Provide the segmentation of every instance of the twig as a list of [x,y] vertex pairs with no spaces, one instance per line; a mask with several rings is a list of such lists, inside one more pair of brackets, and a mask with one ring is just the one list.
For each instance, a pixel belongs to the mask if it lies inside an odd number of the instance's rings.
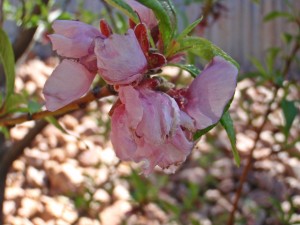
[[[257,145],[264,127],[268,121],[268,117],[269,115],[272,111],[271,107],[274,102],[276,99],[280,86],[276,85],[275,88],[274,92],[273,97],[268,104],[267,111],[265,115],[264,119],[260,127],[257,129],[253,147],[250,150],[245,167],[244,168],[242,174],[240,178],[238,189],[237,189],[233,205],[233,208],[231,212],[228,220],[227,225],[234,225],[235,213],[237,211],[239,199],[240,199],[243,188],[243,186],[246,180],[248,174],[251,168],[253,160],[253,153],[256,148]],[[294,46],[291,53],[287,59],[286,58],[285,64],[283,68],[283,72],[282,73],[283,77],[286,77],[290,69],[291,65],[292,62],[300,48],[300,42],[297,41]]]
[[96,88],[83,97],[69,104],[62,108],[52,112],[47,110],[40,112],[32,114],[28,114],[24,115],[14,118],[7,118],[0,120],[0,126],[13,126],[27,121],[34,120],[38,120],[51,116],[58,116],[85,107],[88,103],[97,99],[105,97],[114,94],[112,90],[107,86],[105,86],[101,88]]

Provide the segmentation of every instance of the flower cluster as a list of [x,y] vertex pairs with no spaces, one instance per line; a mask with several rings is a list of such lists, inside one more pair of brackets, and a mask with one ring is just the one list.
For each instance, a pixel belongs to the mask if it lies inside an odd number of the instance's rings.
[[238,72],[236,67],[221,57],[215,57],[193,81],[188,88],[178,90],[173,88],[163,92],[159,90],[160,80],[149,76],[149,71],[155,71],[165,65],[168,61],[162,52],[150,50],[149,33],[159,49],[159,35],[156,31],[158,23],[152,11],[134,0],[125,1],[138,13],[141,23],[135,24],[130,20],[130,29],[123,35],[113,33],[111,29],[105,21],[100,21],[100,30],[78,21],[54,21],[53,28],[55,33],[49,36],[53,45],[53,49],[60,55],[65,58],[46,82],[43,93],[45,97],[47,110],[55,111],[82,96],[88,91],[97,73],[110,85],[114,85],[119,97],[111,111],[112,128],[111,133],[111,140],[117,156],[121,159],[138,162],[144,162],[143,167],[145,175],[151,173],[156,165],[170,172],[174,172],[190,153],[194,145],[193,135],[197,130],[204,129],[218,122],[222,115],[225,107],[233,96]]

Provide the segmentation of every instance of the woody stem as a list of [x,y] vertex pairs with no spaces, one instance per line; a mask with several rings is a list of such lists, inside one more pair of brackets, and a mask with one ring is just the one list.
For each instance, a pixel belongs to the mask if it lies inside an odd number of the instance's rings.
[[78,109],[83,108],[90,102],[94,101],[94,100],[109,96],[114,94],[114,92],[107,86],[105,86],[100,88],[98,87],[93,89],[93,90],[83,97],[65,106],[64,107],[52,112],[47,110],[31,114],[22,115],[14,118],[5,118],[1,120],[0,121],[0,126],[13,126],[27,121],[44,119],[45,118],[51,116],[55,116],[53,117],[59,116]]

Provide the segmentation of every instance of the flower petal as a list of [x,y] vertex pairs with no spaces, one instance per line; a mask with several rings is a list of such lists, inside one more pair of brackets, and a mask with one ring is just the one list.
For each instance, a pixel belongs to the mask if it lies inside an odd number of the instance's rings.
[[203,129],[219,121],[223,113],[224,108],[233,96],[237,82],[237,77],[238,71],[236,67],[232,64],[221,57],[214,57],[211,63],[204,69],[200,75],[196,77],[188,89],[186,95],[188,102],[185,106],[183,110],[190,116],[195,120],[196,128],[199,129]]
[[126,114],[125,108],[126,107],[122,104],[115,109],[111,120],[112,121],[111,128],[111,141],[117,156],[122,160],[134,160],[134,155],[136,151],[137,147],[134,141],[134,139],[131,131],[128,125],[128,118]]
[[90,47],[95,37],[102,36],[99,30],[92,26],[78,21],[58,20],[53,23],[53,28],[55,33],[49,36],[50,39],[53,45],[53,50],[56,50],[59,55],[66,57],[74,58],[78,58],[82,57],[86,55],[91,51]]
[[146,24],[150,30],[159,24],[158,23],[158,22],[155,16],[155,15],[152,10],[143,5],[137,1],[135,0],[126,0],[126,3],[130,5],[138,14],[142,22]]
[[136,130],[136,134],[137,136],[145,138],[145,141],[151,143],[156,144],[160,144],[164,142],[168,138],[174,134],[174,132],[179,124],[179,120],[180,116],[179,112],[179,108],[177,104],[174,99],[165,94],[161,92],[156,92],[148,89],[140,88],[140,96],[144,110],[143,117]]
[[95,76],[95,74],[90,73],[84,66],[80,64],[73,61],[67,60],[63,60],[61,64],[58,65],[49,78],[46,82],[43,91],[46,101],[46,108],[51,111],[54,111],[66,105],[80,97],[88,91],[93,80]]
[[104,39],[98,37],[95,41],[95,53],[97,57],[97,62],[99,73],[107,83],[112,84],[129,84],[138,79],[142,77],[144,72],[147,70],[147,61],[144,55],[133,31],[134,30],[129,29],[127,34],[123,35],[113,34],[108,38]]
[[125,106],[126,112],[129,119],[130,120],[129,124],[130,128],[135,129],[142,119],[144,110],[139,94],[139,92],[131,86],[121,86],[119,89],[119,96],[121,101]]

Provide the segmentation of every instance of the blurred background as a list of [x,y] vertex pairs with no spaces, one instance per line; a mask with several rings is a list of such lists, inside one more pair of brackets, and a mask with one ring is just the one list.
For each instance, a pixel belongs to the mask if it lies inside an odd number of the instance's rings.
[[[175,0],[175,4],[178,14],[178,31],[182,30],[190,23],[203,16],[202,21],[191,34],[207,38],[234,58],[240,65],[239,81],[230,112],[235,125],[237,148],[242,159],[240,168],[235,165],[231,151],[231,146],[224,130],[218,125],[201,139],[188,159],[175,174],[168,175],[159,170],[147,177],[141,175],[137,165],[120,161],[116,158],[109,139],[110,125],[109,111],[114,97],[93,102],[86,108],[64,116],[48,125],[44,124],[31,140],[24,143],[26,135],[37,126],[34,122],[27,122],[8,129],[2,129],[0,156],[0,182],[6,183],[3,210],[4,224],[21,225],[72,224],[76,225],[161,224],[223,225],[229,223],[230,215],[235,211],[235,224],[246,225],[283,225],[300,224],[300,119],[299,115],[300,95],[300,53],[300,0]],[[12,111],[19,107],[28,108],[29,103],[39,110],[43,103],[41,91],[46,80],[59,62],[57,55],[52,51],[47,34],[52,33],[51,24],[55,19],[74,19],[98,26],[100,18],[105,18],[117,32],[126,32],[127,17],[100,0],[0,0],[0,25],[7,33],[13,45],[17,64],[16,92],[20,94],[13,103]],[[6,178],[2,168],[6,151],[13,151],[16,142],[25,144],[21,156],[14,160]],[[188,73],[177,68],[165,67],[163,74],[180,86],[192,81]],[[4,74],[0,67],[1,89],[5,83]],[[193,63],[198,59],[189,53],[187,60]],[[233,202],[240,193],[236,207]],[[241,176],[246,179],[240,184]]]

